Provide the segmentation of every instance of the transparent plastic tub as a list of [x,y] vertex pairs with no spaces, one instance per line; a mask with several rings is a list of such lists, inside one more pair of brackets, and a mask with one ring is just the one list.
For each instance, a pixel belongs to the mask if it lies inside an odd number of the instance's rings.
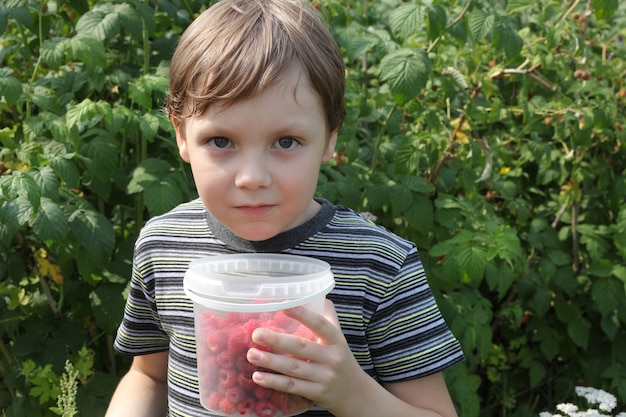
[[284,314],[281,310],[297,306],[304,306],[323,314],[325,296],[334,286],[334,279],[329,265],[321,260],[294,255],[278,254],[239,254],[215,256],[199,259],[191,263],[184,279],[184,291],[194,303],[196,346],[201,403],[207,410],[221,416],[284,417],[300,414],[310,408],[311,402],[304,398],[261,387],[252,381],[252,373],[258,369],[246,360],[247,351],[252,347],[263,348],[252,342],[251,335],[255,328],[262,327],[315,340],[309,329]]

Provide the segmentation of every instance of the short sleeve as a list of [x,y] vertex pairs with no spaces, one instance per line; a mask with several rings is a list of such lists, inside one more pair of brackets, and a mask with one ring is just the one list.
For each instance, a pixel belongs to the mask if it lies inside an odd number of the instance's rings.
[[119,353],[135,356],[163,351],[169,349],[169,338],[161,325],[155,301],[155,284],[154,279],[149,272],[147,265],[142,265],[138,255],[138,249],[136,248],[134,259],[129,292],[125,308],[122,322],[118,329],[114,343],[114,347]]
[[384,382],[395,382],[414,379],[438,372],[464,360],[463,354],[459,343],[450,330],[441,314],[431,290],[417,250],[414,246],[408,254],[395,279],[390,280],[383,297],[368,326],[367,336],[377,376]]

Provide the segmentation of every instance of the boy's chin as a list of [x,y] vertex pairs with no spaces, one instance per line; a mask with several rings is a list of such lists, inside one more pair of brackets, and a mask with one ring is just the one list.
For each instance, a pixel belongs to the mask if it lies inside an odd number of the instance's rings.
[[243,227],[239,226],[231,229],[236,235],[245,240],[258,242],[267,240],[272,238],[281,233],[278,229],[274,229],[266,227]]

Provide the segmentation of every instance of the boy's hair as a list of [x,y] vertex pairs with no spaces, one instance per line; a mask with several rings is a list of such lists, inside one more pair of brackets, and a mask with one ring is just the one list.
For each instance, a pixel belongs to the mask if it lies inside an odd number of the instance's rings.
[[299,68],[308,79],[312,89],[319,95],[329,130],[339,129],[345,116],[344,98],[345,76],[343,58],[336,42],[315,8],[301,0],[222,0],[201,14],[182,35],[172,59],[166,109],[169,117],[181,119],[203,114],[209,106],[219,100],[227,105],[238,100],[255,96],[292,69]]

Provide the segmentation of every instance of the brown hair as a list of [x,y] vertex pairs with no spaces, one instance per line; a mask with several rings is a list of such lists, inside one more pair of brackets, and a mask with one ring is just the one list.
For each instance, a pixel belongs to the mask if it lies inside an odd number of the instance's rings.
[[329,130],[340,128],[345,115],[344,100],[345,77],[343,59],[337,44],[316,10],[310,4],[300,0],[222,0],[201,14],[182,35],[172,59],[166,108],[169,118],[183,118],[203,114],[209,106],[219,100],[229,105],[238,100],[255,96],[290,70],[299,67],[307,77],[311,87],[320,97]]

